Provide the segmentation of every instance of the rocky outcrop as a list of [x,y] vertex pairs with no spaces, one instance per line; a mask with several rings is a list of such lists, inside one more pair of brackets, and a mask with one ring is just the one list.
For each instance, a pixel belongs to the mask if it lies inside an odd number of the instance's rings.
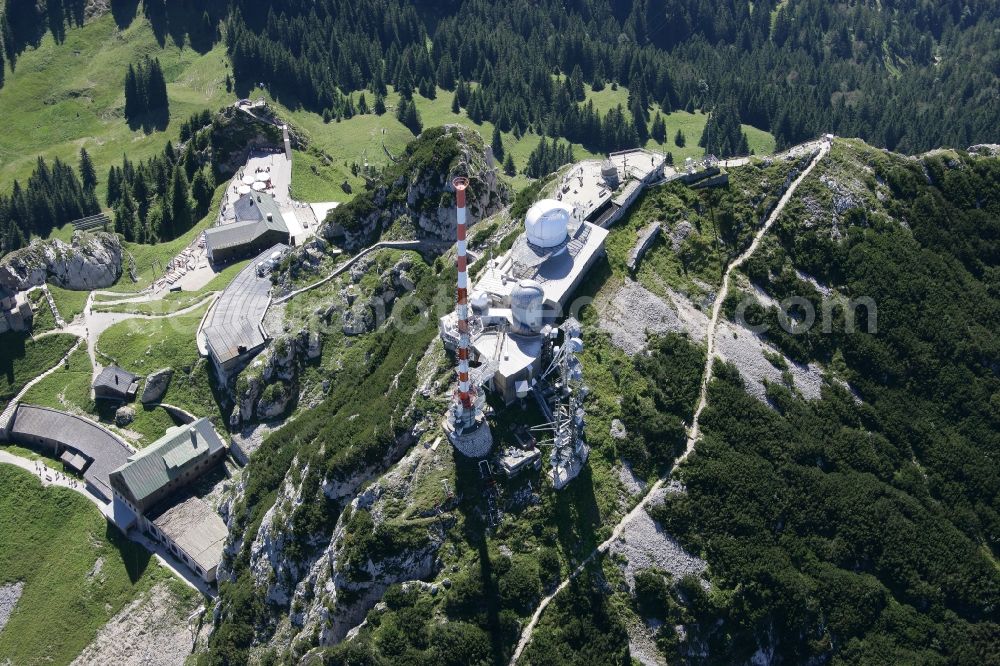
[[114,420],[116,425],[120,427],[125,427],[132,423],[135,419],[136,413],[133,407],[123,406],[116,409]]
[[[229,106],[217,112],[213,119],[211,133],[212,158],[216,168],[222,174],[233,174],[245,163],[247,150],[261,148],[279,148],[283,146],[283,135],[279,125],[288,123],[276,116],[268,106],[253,107],[249,112]],[[305,145],[303,138],[294,128],[289,127],[290,141],[293,147],[299,148]]]
[[259,419],[264,420],[270,420],[278,417],[284,414],[291,402],[292,398],[292,391],[290,386],[282,381],[270,384],[266,387],[256,405],[256,414]]
[[303,365],[320,357],[322,353],[322,339],[318,331],[304,329],[293,335],[284,335],[272,341],[265,352],[257,357],[237,378],[233,388],[233,399],[235,407],[230,418],[230,425],[237,429],[255,421],[265,421],[278,418],[286,414],[296,395],[298,373]]
[[321,313],[325,322],[332,326],[339,325],[343,333],[348,336],[356,336],[370,332],[382,324],[391,312],[391,307],[395,300],[412,291],[416,288],[415,280],[411,274],[412,262],[408,257],[403,257],[394,266],[378,274],[377,287],[365,298],[360,297],[361,288],[358,284],[374,263],[368,259],[358,262],[352,269],[349,276],[352,283],[340,291],[340,299],[334,301]]
[[117,235],[104,232],[77,232],[73,234],[70,245],[59,239],[44,241],[36,240],[27,247],[8,254],[0,263],[0,285],[12,291],[20,291],[45,284],[48,280],[61,287],[74,290],[88,290],[108,287],[114,284],[122,274],[122,248]]
[[498,171],[486,158],[486,148],[479,133],[460,126],[430,128],[408,146],[402,159],[388,168],[374,190],[356,196],[351,202],[332,211],[321,229],[321,235],[353,251],[370,244],[395,221],[407,217],[424,237],[446,240],[453,239],[456,220],[454,191],[451,180],[456,176],[468,176],[470,183],[467,192],[467,220],[470,225],[501,210],[510,200],[510,188],[499,179]]
[[396,505],[406,505],[428,455],[424,448],[414,448],[391,470],[356,496],[340,517],[332,539],[306,575],[295,587],[290,607],[302,609],[290,615],[291,628],[301,637],[309,637],[308,642],[322,646],[336,644],[345,638],[351,630],[360,624],[390,586],[399,583],[428,586],[422,582],[434,578],[440,567],[438,552],[444,541],[444,534],[455,520],[448,514],[442,514],[439,520],[427,525],[417,520],[409,527],[402,527],[424,536],[421,545],[394,551],[379,547],[377,552],[352,553],[345,537],[350,534],[349,525],[356,512],[367,512],[377,533],[387,529],[400,529],[398,515],[392,522],[393,528],[388,526]]
[[166,392],[174,372],[172,368],[164,368],[154,372],[147,377],[140,399],[141,403],[146,404],[155,403],[160,401]]

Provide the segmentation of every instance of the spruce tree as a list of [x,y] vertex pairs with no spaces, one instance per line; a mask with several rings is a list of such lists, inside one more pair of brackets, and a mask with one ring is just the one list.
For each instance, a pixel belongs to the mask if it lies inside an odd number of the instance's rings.
[[191,193],[196,203],[197,209],[200,214],[206,213],[211,203],[214,184],[211,173],[205,167],[196,172],[191,185]]
[[138,76],[136,70],[132,64],[129,65],[125,80],[125,107],[124,111],[126,118],[133,119],[141,112],[145,105],[141,102],[140,98]]
[[580,102],[585,101],[586,95],[583,78],[583,73],[579,64],[576,63],[569,78],[569,86],[574,100]]
[[169,105],[165,79],[162,70],[158,57],[147,64],[148,74],[147,94],[149,110],[168,110]]
[[657,112],[652,124],[650,135],[657,143],[662,144],[666,142],[667,132],[665,123],[661,114]]
[[115,232],[122,234],[126,241],[135,241],[135,228],[138,220],[136,214],[137,210],[135,202],[130,193],[127,186],[114,209],[114,226]]
[[631,107],[632,123],[635,129],[639,142],[640,146],[645,144],[649,137],[649,133],[646,122],[645,111],[638,96],[633,99]]
[[105,202],[108,207],[114,207],[120,198],[121,194],[121,180],[120,169],[113,166],[109,169],[107,184],[107,192]]
[[491,143],[492,152],[496,160],[501,161],[504,159],[505,152],[500,131],[498,127],[494,126]]
[[684,134],[679,128],[674,138],[675,146],[682,148],[686,145],[686,139]]
[[507,152],[503,165],[504,173],[508,176],[513,178],[516,174],[516,168],[511,154]]
[[188,230],[193,224],[192,214],[189,196],[189,185],[182,166],[178,165],[174,168],[169,201],[172,225],[170,229],[165,229],[161,236],[164,240],[171,239],[177,235]]
[[422,130],[422,122],[415,102],[401,97],[396,113],[397,119],[415,135],[419,135]]

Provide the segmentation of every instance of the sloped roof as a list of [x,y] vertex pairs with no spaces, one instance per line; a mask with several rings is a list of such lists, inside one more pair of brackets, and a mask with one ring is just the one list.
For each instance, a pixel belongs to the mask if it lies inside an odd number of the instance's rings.
[[119,476],[134,498],[139,502],[150,496],[178,476],[186,464],[201,458],[207,458],[225,446],[208,419],[202,418],[190,424],[170,428],[165,435],[148,447],[129,457],[128,462],[113,473]]
[[267,341],[260,326],[270,301],[271,280],[269,275],[260,276],[257,272],[257,264],[276,252],[283,252],[288,246],[278,244],[261,253],[243,269],[224,291],[205,320],[204,332],[209,351],[218,363],[227,363],[247,352],[260,348]]
[[96,486],[110,501],[111,491],[109,476],[113,470],[126,463],[131,452],[125,444],[109,431],[88,419],[49,408],[22,404],[17,406],[10,432],[11,440],[17,442],[30,442],[38,438],[56,442],[81,453],[93,460],[83,477]]
[[237,223],[250,221],[254,222],[261,221],[267,221],[267,215],[271,215],[273,221],[281,220],[281,212],[273,197],[269,194],[253,192],[240,197],[234,204],[234,212]]
[[251,243],[271,230],[285,234],[289,233],[281,212],[273,197],[265,193],[252,193],[242,196],[234,205],[236,222],[208,229],[205,233],[206,245],[210,251],[235,247]]
[[139,376],[131,373],[116,365],[111,365],[104,368],[94,381],[93,388],[106,388],[117,391],[123,394],[127,393],[130,387],[133,383],[138,381]]
[[204,500],[192,496],[171,506],[152,518],[153,523],[174,543],[186,553],[206,572],[211,571],[221,561],[228,530],[223,520]]

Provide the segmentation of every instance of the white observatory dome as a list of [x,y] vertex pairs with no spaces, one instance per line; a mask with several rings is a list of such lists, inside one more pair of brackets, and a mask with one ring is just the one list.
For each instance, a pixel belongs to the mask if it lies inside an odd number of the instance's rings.
[[525,229],[528,242],[538,247],[545,248],[557,247],[567,239],[567,229],[572,217],[573,207],[553,199],[544,199],[534,204],[528,211],[525,220]]
[[513,325],[512,329],[514,333],[529,335],[540,333],[544,319],[544,292],[541,286],[536,281],[524,279],[519,281],[510,294],[510,304],[512,313]]

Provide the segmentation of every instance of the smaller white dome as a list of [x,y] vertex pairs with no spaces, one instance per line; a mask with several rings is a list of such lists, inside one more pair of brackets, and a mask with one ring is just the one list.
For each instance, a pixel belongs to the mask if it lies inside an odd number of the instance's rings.
[[528,242],[538,247],[545,248],[556,247],[565,241],[567,237],[567,229],[573,214],[573,207],[559,201],[548,199],[544,199],[534,204],[528,211],[525,220],[525,229]]
[[533,280],[521,279],[511,292],[510,297],[510,304],[513,322],[513,332],[523,334],[536,334],[541,330],[544,319],[544,291],[540,284]]

